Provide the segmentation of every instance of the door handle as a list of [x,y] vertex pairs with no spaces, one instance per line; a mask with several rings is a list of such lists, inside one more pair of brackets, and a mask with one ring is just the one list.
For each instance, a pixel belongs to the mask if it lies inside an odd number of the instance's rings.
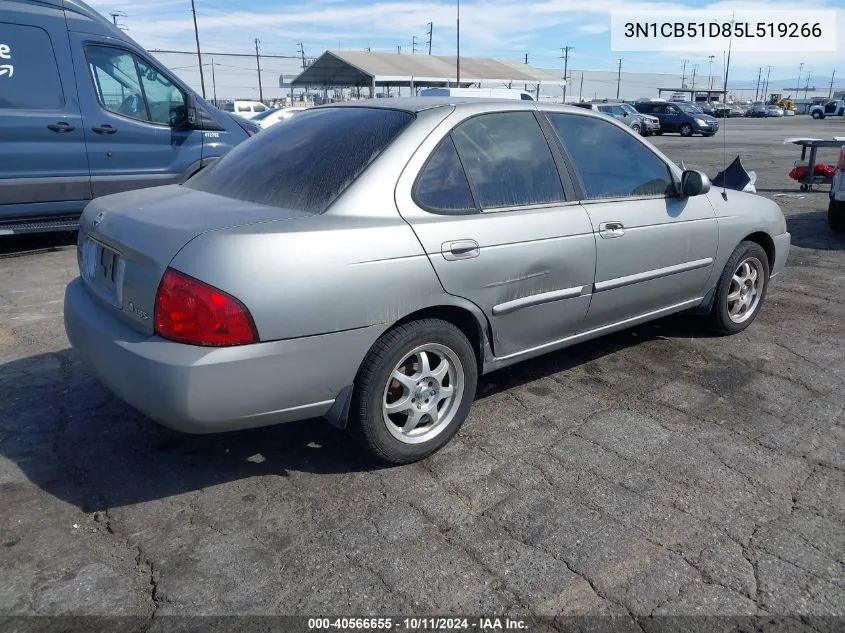
[[624,236],[624,226],[621,222],[615,221],[605,222],[599,224],[599,233],[602,238],[607,239],[616,238]]
[[55,124],[51,124],[47,125],[47,128],[55,132],[68,132],[72,131],[76,128],[65,121],[60,121]]
[[106,124],[100,126],[92,127],[92,131],[99,134],[113,134],[117,132],[117,129],[110,125]]
[[460,240],[443,243],[441,252],[444,258],[451,261],[461,259],[468,259],[478,257],[480,253],[480,248],[478,243],[474,240]]

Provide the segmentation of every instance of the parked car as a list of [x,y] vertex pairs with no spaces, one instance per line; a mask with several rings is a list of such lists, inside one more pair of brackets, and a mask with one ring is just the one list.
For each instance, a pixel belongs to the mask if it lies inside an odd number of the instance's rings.
[[494,99],[510,99],[530,101],[536,100],[531,94],[523,90],[500,88],[447,88],[432,88],[422,89],[419,94],[424,97],[458,97],[471,98]]
[[715,108],[712,103],[696,102],[695,106],[699,109],[705,114],[717,118],[717,113]]
[[265,112],[269,109],[266,105],[260,102],[252,101],[234,100],[236,101],[228,101],[224,102],[223,107],[225,111],[234,113],[246,119],[250,120],[254,118],[258,115]]
[[765,117],[768,116],[768,111],[767,107],[763,101],[754,102],[754,103],[746,109],[745,116],[755,118]]
[[779,106],[775,105],[766,106],[767,117],[784,117],[784,109]]
[[0,234],[77,229],[77,219],[88,201],[95,197],[149,186],[180,183],[207,166],[256,130],[211,105],[192,91],[110,21],[78,0],[23,0],[19,2],[0,2],[0,38],[4,69],[0,81]]
[[661,133],[676,132],[688,137],[698,133],[704,136],[712,136],[719,130],[719,123],[717,119],[704,113],[691,104],[660,101],[648,101],[635,103],[636,110],[642,113],[656,116],[660,121]]
[[286,120],[292,117],[297,113],[307,109],[303,107],[286,107],[284,108],[273,108],[255,116],[252,121],[257,124],[260,128],[265,129],[281,121]]
[[744,331],[759,314],[770,279],[783,270],[791,241],[781,209],[768,199],[732,190],[725,199],[700,171],[683,171],[655,148],[608,116],[554,104],[424,98],[385,100],[314,108],[259,134],[181,186],[158,187],[94,200],[83,213],[80,235],[80,277],[68,284],[64,304],[66,330],[73,346],[109,388],[153,419],[181,431],[207,433],[323,416],[348,430],[376,456],[389,462],[404,463],[423,458],[448,442],[468,415],[480,374],[672,313],[696,309],[724,334]]
[[828,116],[845,116],[845,101],[841,100],[831,100],[822,105],[814,105],[810,107],[809,114],[815,119],[823,119]]
[[618,120],[623,124],[628,126],[635,132],[644,136],[648,136],[660,129],[659,119],[653,116],[641,114],[629,104],[621,102],[613,103],[595,103],[597,110]]

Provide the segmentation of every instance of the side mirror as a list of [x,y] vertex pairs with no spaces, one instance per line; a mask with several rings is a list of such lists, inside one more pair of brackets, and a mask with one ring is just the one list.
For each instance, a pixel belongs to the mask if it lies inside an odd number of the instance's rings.
[[711,186],[710,179],[702,172],[694,170],[685,170],[682,175],[680,188],[682,197],[691,197],[705,194],[710,191]]
[[198,125],[198,118],[197,105],[194,96],[191,94],[187,94],[185,102],[186,112],[185,126],[191,129],[196,129]]

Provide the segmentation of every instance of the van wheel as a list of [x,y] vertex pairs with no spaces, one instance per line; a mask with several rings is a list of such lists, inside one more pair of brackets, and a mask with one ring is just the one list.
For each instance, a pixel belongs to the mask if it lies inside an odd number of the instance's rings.
[[845,232],[845,201],[840,201],[832,200],[829,202],[828,215],[828,222],[831,229],[837,232]]
[[439,319],[421,319],[397,327],[384,334],[372,347],[362,364],[355,382],[348,426],[350,432],[374,457],[393,464],[406,464],[425,458],[445,445],[462,425],[467,416],[475,396],[478,374],[475,352],[464,334],[452,324]]
[[734,334],[743,331],[755,320],[764,301],[768,283],[770,266],[766,252],[758,243],[743,240],[737,247],[729,259],[719,280],[710,317],[715,330],[724,334]]
[[635,124],[631,126],[631,129],[634,133],[639,134],[640,134],[640,126],[637,124]]
[[693,129],[691,125],[685,122],[680,128],[680,135],[684,137],[691,137],[693,134]]

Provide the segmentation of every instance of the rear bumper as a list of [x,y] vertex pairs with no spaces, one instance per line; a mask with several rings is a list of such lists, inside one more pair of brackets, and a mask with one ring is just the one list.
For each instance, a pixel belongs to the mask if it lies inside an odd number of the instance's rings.
[[165,426],[187,433],[209,433],[255,427],[322,416],[328,412],[340,392],[353,382],[362,359],[386,326],[374,326],[317,336],[225,348],[211,348],[179,344],[154,336],[144,336],[120,323],[90,297],[81,280],[76,278],[66,289],[64,309],[65,327],[71,344],[104,384],[118,396],[149,417]]
[[791,235],[788,231],[773,238],[775,249],[775,260],[772,265],[770,272],[770,277],[774,277],[781,273],[786,264],[791,244]]

